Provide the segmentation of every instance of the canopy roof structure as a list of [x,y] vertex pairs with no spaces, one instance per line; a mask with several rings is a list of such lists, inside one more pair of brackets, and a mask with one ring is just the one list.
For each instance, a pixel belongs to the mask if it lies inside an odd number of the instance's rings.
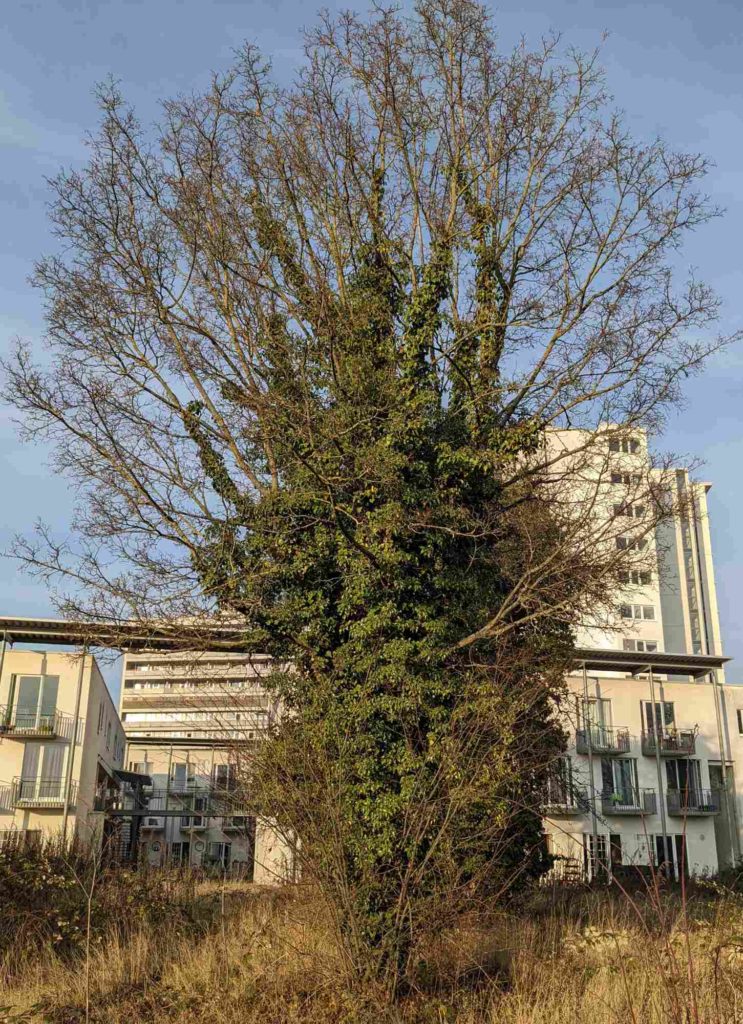
[[241,653],[254,653],[244,631],[236,624],[224,623],[214,620],[193,620],[185,622],[149,622],[127,621],[116,622],[59,620],[55,619],[0,616],[0,639],[5,638],[8,643],[46,644],[52,646],[84,646],[116,649],[124,651],[146,650],[181,651],[197,649]]
[[584,648],[578,648],[575,653],[575,663],[577,668],[593,672],[599,671],[619,671],[634,674],[651,670],[658,673],[687,675],[698,678],[722,668],[730,659],[724,656],[659,652],[652,653],[632,651]]
[[[127,621],[114,623],[0,616],[0,637],[10,643],[46,644],[52,646],[89,646],[131,651],[171,651],[208,650],[235,653],[256,654],[240,625],[211,619],[164,623]],[[651,670],[656,672],[686,675],[698,678],[722,668],[730,659],[724,656],[659,652],[650,653],[606,649],[580,648],[575,651],[575,668],[580,670],[636,673]]]

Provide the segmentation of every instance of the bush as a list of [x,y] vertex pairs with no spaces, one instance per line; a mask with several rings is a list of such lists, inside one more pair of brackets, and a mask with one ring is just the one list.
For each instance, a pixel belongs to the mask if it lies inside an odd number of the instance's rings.
[[150,923],[177,929],[194,921],[193,879],[185,872],[163,873],[126,870],[113,866],[103,866],[87,847],[51,840],[37,845],[6,844],[0,851],[0,905],[3,911],[3,927],[0,931],[0,959],[8,975],[28,957],[51,947],[59,957],[68,958],[82,950],[86,942],[89,925],[91,941],[98,943],[114,929],[124,938],[139,924]]

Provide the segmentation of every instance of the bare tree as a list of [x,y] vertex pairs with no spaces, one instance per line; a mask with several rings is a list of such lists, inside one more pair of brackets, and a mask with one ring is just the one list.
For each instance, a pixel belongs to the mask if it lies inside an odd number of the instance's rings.
[[[427,880],[454,871],[464,893],[498,892],[503,844],[522,850],[500,816],[499,840],[447,800],[434,800],[421,839],[406,832],[412,800],[438,791],[459,720],[488,723],[467,748],[489,765],[468,805],[488,809],[532,802],[559,741],[544,698],[569,661],[573,630],[587,612],[610,623],[618,586],[651,559],[655,525],[678,510],[658,467],[632,455],[680,398],[680,383],[726,340],[708,335],[719,305],[705,284],[678,280],[672,268],[684,236],[718,213],[700,191],[706,159],[635,141],[607,95],[597,56],[563,51],[557,38],[500,53],[484,7],[472,0],[420,0],[411,19],[377,6],[370,18],[324,16],[307,38],[305,65],[290,88],[278,88],[260,54],[251,47],[204,93],[167,102],[156,131],[145,130],[114,87],[100,91],[103,118],[85,169],[56,178],[53,220],[64,247],[36,267],[36,282],[46,296],[51,365],[41,369],[23,344],[7,367],[7,394],[22,413],[25,436],[52,442],[53,466],[79,489],[73,542],[59,542],[48,525],[17,545],[17,555],[57,586],[61,609],[80,617],[192,623],[220,614],[243,631],[245,645],[293,663],[277,686],[318,763],[338,764],[338,736],[352,737],[351,784],[343,796],[342,847],[350,879],[375,877],[356,900],[367,946],[384,949],[383,968],[397,978],[411,949],[410,922],[396,916],[402,878],[416,878],[418,898],[433,902]],[[494,694],[521,690],[541,709],[544,743],[517,742],[507,767],[495,761],[512,723]],[[622,462],[618,503],[607,490],[605,469]],[[489,854],[468,862],[463,851],[487,833]],[[482,707],[482,680],[496,678],[489,711]]]

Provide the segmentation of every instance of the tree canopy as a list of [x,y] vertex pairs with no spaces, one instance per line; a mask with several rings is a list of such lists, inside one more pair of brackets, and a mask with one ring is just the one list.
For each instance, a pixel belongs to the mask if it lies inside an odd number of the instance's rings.
[[[598,489],[575,489],[576,472],[606,460],[606,438],[657,426],[680,395],[680,382],[726,339],[708,336],[718,303],[704,283],[678,280],[673,263],[684,236],[716,214],[701,191],[705,158],[634,140],[606,92],[597,56],[564,51],[556,38],[502,53],[484,6],[472,0],[419,0],[411,16],[377,6],[369,17],[322,17],[307,37],[305,60],[291,87],[278,87],[262,55],[249,45],[206,92],[167,101],[155,130],[142,126],[115,87],[101,89],[102,121],[85,167],[55,179],[52,218],[63,246],[36,266],[35,281],[46,297],[51,365],[41,367],[23,344],[5,372],[28,435],[51,440],[55,465],[79,492],[72,542],[59,542],[48,526],[18,544],[19,555],[59,587],[60,606],[77,614],[167,619],[224,614],[243,623],[247,644],[293,666],[274,681],[291,713],[265,754],[264,798],[302,840],[305,863],[333,894],[350,945],[382,951],[375,964],[396,979],[405,968],[420,926],[495,894],[544,864],[539,843],[538,791],[563,739],[551,716],[581,616],[611,607],[620,573],[639,552],[616,547],[611,526],[595,514]],[[581,431],[568,453],[550,440],[567,427]],[[672,511],[654,499],[646,528]]]

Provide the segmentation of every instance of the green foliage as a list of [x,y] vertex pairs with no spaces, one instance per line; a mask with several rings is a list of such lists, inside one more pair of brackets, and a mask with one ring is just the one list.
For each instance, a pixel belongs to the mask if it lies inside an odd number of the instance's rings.
[[[441,241],[412,289],[390,267],[387,254],[370,239],[347,294],[316,326],[317,336],[335,334],[337,352],[332,373],[294,373],[306,343],[293,336],[289,321],[278,327],[289,358],[272,366],[272,390],[281,396],[271,430],[282,486],[247,506],[239,497],[193,406],[189,428],[213,487],[233,511],[196,558],[204,584],[221,602],[244,612],[262,649],[295,667],[273,682],[292,714],[264,767],[261,786],[271,814],[297,830],[315,874],[336,885],[339,856],[352,897],[340,916],[366,947],[377,951],[384,968],[405,966],[413,929],[400,911],[401,880],[411,875],[414,899],[429,903],[443,897],[442,885],[475,900],[507,891],[547,866],[541,854],[538,796],[549,763],[561,747],[562,734],[550,721],[550,703],[571,650],[570,631],[548,617],[514,629],[498,643],[480,644],[475,658],[456,644],[498,611],[524,566],[519,544],[524,533],[547,550],[557,535],[547,509],[524,487],[520,519],[513,515],[514,494],[501,483],[514,463],[537,450],[542,440],[539,425],[529,422],[496,429],[494,416],[485,430],[439,390],[435,370],[437,339],[450,282],[451,249]],[[342,833],[341,850],[327,848],[317,822],[299,808],[320,807],[326,787],[342,795],[332,812]],[[262,241],[285,266],[291,262],[282,229],[261,209]],[[328,770],[310,800],[307,758]],[[410,829],[411,813],[420,802],[427,810],[419,828]]]
[[176,929],[188,920],[186,895],[192,899],[192,886],[177,885],[165,874],[151,874],[114,868],[102,868],[87,849],[51,840],[40,844],[6,843],[0,850],[0,901],[4,925],[0,933],[0,957],[6,970],[12,970],[13,964],[43,949],[52,948],[59,957],[67,958],[83,952],[86,943],[88,896],[91,892],[91,939],[97,944],[115,928],[125,936],[138,924],[148,923],[155,927],[165,926]]

